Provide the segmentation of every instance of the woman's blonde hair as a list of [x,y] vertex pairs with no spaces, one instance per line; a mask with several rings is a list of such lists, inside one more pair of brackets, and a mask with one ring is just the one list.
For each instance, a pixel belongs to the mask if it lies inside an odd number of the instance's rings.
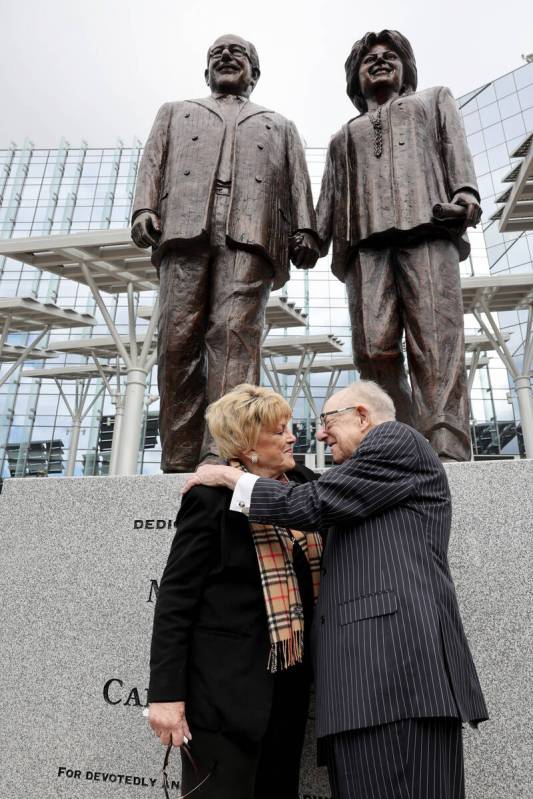
[[286,423],[292,416],[291,405],[281,396],[270,389],[245,383],[238,386],[207,407],[206,419],[210,432],[218,447],[221,456],[229,459],[238,457],[241,453],[255,448],[261,428],[272,430],[281,422]]

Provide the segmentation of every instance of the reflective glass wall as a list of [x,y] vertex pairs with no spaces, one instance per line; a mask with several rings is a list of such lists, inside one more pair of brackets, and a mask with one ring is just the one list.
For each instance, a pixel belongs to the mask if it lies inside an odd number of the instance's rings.
[[[486,262],[490,275],[533,271],[533,232],[500,234],[498,220],[491,219],[497,209],[495,201],[511,184],[502,182],[519,162],[509,157],[533,129],[533,63],[528,63],[510,73],[482,86],[459,99],[466,132],[474,160],[483,209],[482,225]],[[493,358],[487,369],[479,370],[472,397],[472,414],[478,428],[478,444],[483,447],[485,441],[491,441],[490,447],[509,454],[523,453],[522,436],[514,434],[519,416],[516,395],[503,365],[499,359]],[[509,335],[508,347],[519,361],[522,353],[526,327],[527,313],[523,311],[509,311],[498,314],[500,328]],[[476,328],[475,319],[466,317],[466,327]],[[484,268],[481,258],[475,266],[479,270]]]

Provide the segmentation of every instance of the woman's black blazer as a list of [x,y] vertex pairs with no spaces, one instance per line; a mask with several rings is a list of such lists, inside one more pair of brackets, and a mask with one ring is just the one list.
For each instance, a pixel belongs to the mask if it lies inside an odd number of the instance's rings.
[[[214,731],[239,732],[254,740],[261,740],[266,729],[272,703],[273,675],[266,671],[270,646],[266,614],[256,553],[249,524],[245,515],[228,510],[232,494],[228,489],[201,487],[192,488],[184,497],[177,518],[177,530],[160,585],[155,611],[151,649],[149,702],[186,701],[186,718],[191,725]],[[316,478],[316,474],[304,467],[297,467],[287,475],[291,481],[302,483]]]

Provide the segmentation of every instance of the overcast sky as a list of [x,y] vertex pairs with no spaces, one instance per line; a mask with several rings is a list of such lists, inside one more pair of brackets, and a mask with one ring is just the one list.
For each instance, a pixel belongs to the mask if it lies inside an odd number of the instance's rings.
[[479,1],[459,0],[369,0],[365,2],[342,0],[237,0],[225,3],[219,0],[35,0],[0,0],[2,43],[0,50],[0,148],[30,138],[37,147],[54,147],[63,135],[74,147],[84,138],[91,147],[112,146],[119,137],[128,145],[136,135],[144,142],[158,107],[165,101],[206,96],[204,77],[206,49],[217,36],[231,31],[253,41],[259,52],[262,74],[252,99],[293,119],[309,146],[325,146],[331,134],[356,113],[345,94],[343,65],[352,43],[368,30],[396,27],[412,41],[418,66],[420,88],[444,83],[458,96],[523,64],[520,54],[533,52],[533,14],[530,0]]

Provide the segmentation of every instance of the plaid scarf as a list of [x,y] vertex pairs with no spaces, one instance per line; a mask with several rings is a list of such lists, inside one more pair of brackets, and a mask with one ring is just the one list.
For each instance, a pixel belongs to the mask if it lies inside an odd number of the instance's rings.
[[[317,602],[320,578],[320,565],[322,550],[322,541],[319,533],[290,530],[274,525],[250,523],[258,560],[268,623],[271,646],[267,669],[273,673],[302,662],[304,645],[304,612],[298,583],[293,564],[293,546],[296,541],[307,558],[311,572],[314,601]],[[236,462],[231,464],[246,471],[242,464]],[[281,481],[289,482],[284,474]]]

